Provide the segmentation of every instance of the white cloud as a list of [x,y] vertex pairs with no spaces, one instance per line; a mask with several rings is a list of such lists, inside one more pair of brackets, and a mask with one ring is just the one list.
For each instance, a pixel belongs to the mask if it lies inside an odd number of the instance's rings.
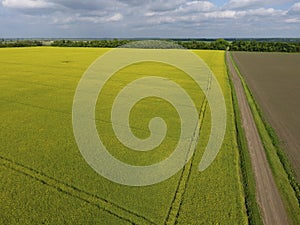
[[2,5],[5,7],[21,9],[30,9],[47,8],[52,7],[56,4],[49,2],[48,2],[41,0],[4,0],[3,2],[2,0]]
[[223,11],[217,11],[203,14],[205,18],[216,19],[232,19],[237,18],[237,12],[232,10],[227,10]]
[[[36,31],[43,30],[51,26],[48,30],[53,31],[57,28],[59,33],[62,29],[71,34],[76,33],[83,33],[79,36],[88,36],[97,30],[101,30],[101,35],[108,37],[110,32],[115,29],[116,38],[122,34],[126,36],[164,36],[166,33],[169,36],[183,36],[187,37],[196,36],[200,37],[218,35],[219,37],[228,34],[231,36],[249,34],[245,36],[260,35],[260,32],[268,33],[277,32],[277,36],[284,35],[277,30],[284,29],[290,29],[292,33],[300,35],[300,29],[298,21],[300,20],[300,2],[296,3],[292,0],[228,0],[226,5],[220,6],[217,5],[217,1],[207,0],[91,0],[0,0],[5,11],[6,15],[10,15],[12,19],[1,23],[1,14],[0,17],[0,25],[5,24],[2,32],[9,28],[10,21],[18,21],[20,31],[24,30],[34,21],[36,25]],[[287,2],[294,2],[294,4],[289,4],[282,8],[279,5]]]
[[231,0],[224,6],[227,8],[235,9],[242,8],[252,7],[254,6],[260,5],[264,4],[262,2],[264,1],[256,0]]
[[291,11],[300,13],[300,2],[296,3],[291,7]]
[[282,10],[276,10],[272,8],[260,8],[256,9],[252,9],[247,11],[244,11],[246,16],[252,16],[250,15],[257,16],[269,16],[284,15],[286,12]]
[[288,23],[300,23],[300,19],[296,18],[289,18],[291,19],[286,19],[285,22]]
[[119,13],[116,14],[106,19],[106,22],[115,22],[119,21],[123,19],[123,15]]
[[212,3],[208,1],[190,1],[192,2],[187,2],[185,6],[181,7],[184,9],[189,9],[191,11],[196,11],[200,12],[209,11],[216,9],[216,6]]
[[52,24],[59,24],[60,26],[69,27],[69,25],[74,24],[78,23],[76,22],[98,24],[104,23],[108,23],[117,22],[123,19],[123,15],[118,13],[113,15],[104,15],[100,16],[94,15],[82,15],[78,13],[71,15],[70,15],[66,17],[59,13],[52,17]]
[[287,18],[285,18],[285,22],[289,24],[298,24],[299,27],[300,19],[300,2],[293,4],[292,6],[287,13]]

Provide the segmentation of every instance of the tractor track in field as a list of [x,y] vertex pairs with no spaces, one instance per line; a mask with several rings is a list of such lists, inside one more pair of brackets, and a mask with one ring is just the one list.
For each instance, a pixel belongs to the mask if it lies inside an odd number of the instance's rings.
[[[177,220],[179,216],[180,209],[182,205],[183,200],[191,173],[196,152],[194,152],[194,153],[190,160],[184,167],[182,170],[176,189],[175,194],[170,207],[166,218],[164,224],[177,224]],[[202,122],[206,109],[207,105],[207,101],[205,99],[204,101],[201,110],[201,122],[199,122],[200,128],[201,129]],[[198,142],[198,137],[195,135],[193,139],[193,142]],[[192,149],[190,147],[189,153]],[[192,142],[190,145],[193,146]],[[195,134],[197,133],[196,131]]]
[[[199,116],[198,122],[195,129],[192,140],[189,147],[189,151],[187,152],[186,159],[186,164],[183,168],[180,176],[172,202],[165,220],[163,224],[169,225],[169,224],[173,225],[178,223],[178,219],[180,211],[188,184],[193,166],[196,153],[197,144],[199,139],[200,134],[203,123],[204,118],[208,103],[205,97],[203,101],[202,100]],[[211,85],[211,77],[210,75],[206,92],[208,95]],[[187,162],[187,160],[189,153],[194,150],[194,152],[189,162]]]
[[254,173],[256,184],[256,196],[262,215],[263,221],[265,225],[280,225],[289,224],[288,218],[286,213],[285,208],[277,187],[274,180],[273,175],[266,157],[265,151],[249,105],[248,101],[245,94],[244,89],[237,71],[230,56],[230,54],[227,50],[226,55],[226,61],[235,90],[241,114],[242,125],[244,130],[247,141],[248,148],[250,155],[252,167]]
[[156,223],[145,217],[107,200],[96,195],[89,193],[74,186],[63,182],[40,172],[34,169],[11,160],[0,155],[0,165],[17,172],[18,173],[31,178],[41,183],[42,184],[55,189],[60,192],[88,203],[114,216],[131,224],[151,224],[155,225]]

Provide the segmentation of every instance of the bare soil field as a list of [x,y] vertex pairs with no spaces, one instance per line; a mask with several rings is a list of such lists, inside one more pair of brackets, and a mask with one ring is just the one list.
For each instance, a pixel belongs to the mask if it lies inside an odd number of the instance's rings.
[[232,55],[241,73],[245,78],[257,102],[261,108],[268,121],[273,127],[281,140],[284,141],[282,145],[286,152],[299,179],[300,175],[300,107],[300,54],[270,53],[257,53],[235,52]]

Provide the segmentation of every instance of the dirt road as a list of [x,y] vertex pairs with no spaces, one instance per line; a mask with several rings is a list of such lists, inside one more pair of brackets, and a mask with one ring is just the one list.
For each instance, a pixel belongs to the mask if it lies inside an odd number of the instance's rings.
[[248,150],[249,150],[256,182],[256,189],[257,201],[260,207],[263,219],[265,225],[274,225],[276,224],[281,225],[288,224],[288,218],[281,198],[273,177],[272,172],[269,165],[266,157],[264,148],[257,129],[255,122],[240,79],[236,71],[230,58],[229,52],[226,52],[226,58],[227,64],[231,73],[231,77],[234,85],[241,114],[242,122],[248,144]]

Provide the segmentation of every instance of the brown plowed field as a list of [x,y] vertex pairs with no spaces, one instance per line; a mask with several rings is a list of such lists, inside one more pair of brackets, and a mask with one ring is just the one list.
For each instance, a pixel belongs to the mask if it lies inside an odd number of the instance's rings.
[[245,79],[268,122],[272,125],[278,135],[283,142],[283,146],[292,164],[299,179],[300,177],[300,54],[268,53],[255,53],[235,52],[233,55],[235,61]]

